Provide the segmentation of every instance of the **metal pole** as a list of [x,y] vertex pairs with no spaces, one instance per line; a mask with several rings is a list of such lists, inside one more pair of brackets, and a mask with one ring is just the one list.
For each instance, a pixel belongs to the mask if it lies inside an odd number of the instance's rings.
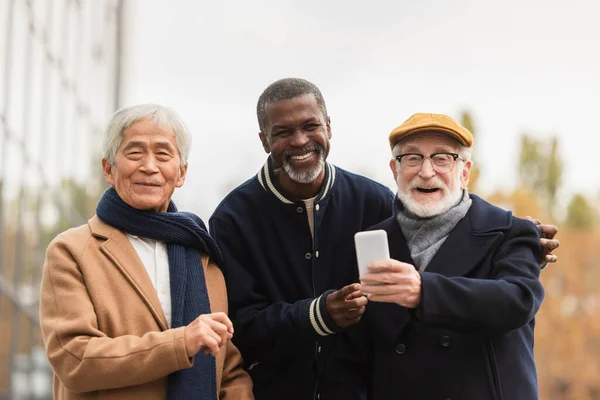
[[[6,179],[4,175],[6,168],[9,138],[8,138],[10,103],[12,67],[12,44],[13,22],[14,6],[15,0],[10,0],[8,8],[8,19],[6,27],[6,38],[5,45],[6,51],[4,77],[4,109],[1,117],[2,121],[4,143],[2,147],[2,155],[0,158],[0,177],[4,182]],[[5,223],[3,211],[3,205],[0,209],[0,236],[0,255],[6,255],[4,247],[5,243],[4,232],[4,227]],[[0,256],[0,273],[4,272],[4,258]],[[0,200],[4,205],[2,189],[4,185],[0,185]]]
[[[18,218],[16,235],[16,249],[13,268],[13,286],[18,293],[23,287],[26,272],[31,266],[27,257],[28,245],[28,238],[25,232],[25,222],[24,217],[27,212],[27,194],[25,181],[27,162],[24,166],[18,170],[16,177],[19,185],[16,212]],[[22,153],[25,160],[27,151],[26,147],[30,134],[30,122],[29,107],[31,87],[32,54],[33,34],[34,30],[33,19],[29,19],[24,63],[25,71],[23,86],[22,123]],[[20,372],[28,376],[29,370],[29,358],[20,354],[22,345],[21,328],[25,320],[22,308],[18,305],[13,309],[12,320],[11,349],[11,355],[8,361],[9,371],[14,374],[15,361],[17,356],[24,365],[20,366]],[[9,393],[12,399],[18,396],[15,387],[11,382]],[[31,1],[27,0],[26,6],[31,12]]]
[[[13,20],[14,16],[15,0],[9,0],[5,33],[5,45],[6,53],[4,59],[5,68],[4,71],[4,100],[3,104],[4,108],[1,117],[1,122],[3,134],[3,139],[2,152],[0,159],[0,262],[0,281],[2,281],[3,276],[7,268],[5,264],[6,260],[6,244],[5,229],[8,224],[5,220],[5,215],[4,190],[6,178],[5,174],[7,161],[9,139],[8,138],[11,86],[12,68],[12,60]],[[15,306],[7,307],[3,307],[8,301],[5,290],[0,286],[0,315],[5,316],[5,321],[9,319],[8,310],[13,310]],[[0,325],[0,355],[8,355],[9,350],[6,347],[9,341],[2,337],[4,332],[4,321]],[[7,369],[6,374],[0,377],[0,382],[4,381],[9,383],[10,369]],[[2,395],[2,388],[0,388],[0,395]]]
[[[68,78],[66,74],[66,66],[68,58],[68,47],[64,45],[62,54],[56,54],[56,63],[60,78],[58,88],[59,94],[57,110],[57,132],[64,132],[64,125],[66,118],[66,107],[65,105],[67,98],[66,94],[68,89]],[[58,187],[66,189],[63,184],[62,167],[62,159],[59,155],[61,154],[64,147],[64,133],[57,136],[57,140],[58,144],[56,157],[54,161],[54,166],[57,172],[59,179]],[[62,17],[58,22],[62,24],[62,28],[59,43],[63,44],[67,43],[69,23],[68,18],[68,0],[63,8]],[[70,211],[62,207],[59,214],[60,230],[64,230],[68,227],[69,221],[68,222]],[[63,189],[59,195],[60,202],[65,198]]]
[[115,65],[115,90],[113,104],[114,110],[120,109],[121,105],[122,62],[123,48],[123,32],[124,12],[123,14],[124,6],[124,0],[117,0],[116,11],[116,40]]
[[[42,174],[40,174],[42,181],[36,193],[35,208],[36,240],[34,244],[34,258],[32,276],[32,287],[34,287],[39,294],[39,287],[44,259],[45,248],[42,243],[42,237],[44,229],[41,216],[42,203],[46,194],[47,183]],[[40,120],[42,129],[48,125],[49,89],[50,74],[49,73],[49,60],[45,58],[42,62],[42,86],[40,96],[42,100],[40,114],[41,112]],[[53,0],[48,0],[45,25],[40,31],[44,33],[40,39],[42,44],[41,50],[44,57],[48,50],[52,28],[52,12],[54,4]],[[39,164],[42,168],[46,163],[48,159],[48,152],[46,151],[48,142],[48,134],[41,134],[40,139],[38,144],[39,148],[40,162]],[[37,345],[43,345],[41,341],[39,321],[35,324],[32,324],[29,333],[29,342]],[[34,388],[33,375],[30,375],[30,386]],[[36,303],[39,304],[39,299]]]

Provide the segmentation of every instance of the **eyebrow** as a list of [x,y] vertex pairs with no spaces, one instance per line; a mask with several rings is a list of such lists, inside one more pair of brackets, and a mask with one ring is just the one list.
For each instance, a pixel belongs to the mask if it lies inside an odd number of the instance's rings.
[[276,124],[271,127],[273,129],[271,130],[280,129],[285,129],[290,128],[286,125],[280,124]]
[[[304,125],[310,123],[318,124],[322,124],[319,118],[313,117],[309,117],[304,119],[300,122],[300,125]],[[284,129],[289,128],[289,125],[285,124],[274,124],[271,129]]]
[[[123,152],[132,148],[139,147],[143,148],[146,147],[146,143],[141,141],[131,141],[126,144],[122,149]],[[154,145],[152,146],[156,148],[161,148],[171,150],[173,150],[173,147],[169,142],[163,141],[152,144]]]
[[168,142],[158,142],[154,144],[155,149],[156,148],[158,148],[170,150],[174,150],[173,146]]

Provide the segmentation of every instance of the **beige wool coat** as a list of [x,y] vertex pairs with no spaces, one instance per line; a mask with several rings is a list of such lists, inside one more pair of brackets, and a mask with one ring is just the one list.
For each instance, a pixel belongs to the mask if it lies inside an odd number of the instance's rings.
[[[54,371],[54,398],[67,400],[92,399],[165,399],[167,392],[167,375],[180,369],[191,367],[193,361],[186,356],[183,327],[169,329],[155,290],[143,264],[125,234],[94,216],[87,224],[60,234],[48,247],[41,286],[40,315],[42,332],[47,354]],[[253,400],[251,379],[241,367],[242,359],[237,349],[229,340],[216,357],[217,389],[218,398],[224,400]],[[212,312],[227,312],[227,297],[224,279],[220,269],[205,255],[201,255]]]

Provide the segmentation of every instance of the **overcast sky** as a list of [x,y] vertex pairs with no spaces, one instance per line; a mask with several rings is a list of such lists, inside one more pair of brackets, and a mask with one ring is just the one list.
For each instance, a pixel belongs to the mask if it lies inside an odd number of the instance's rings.
[[393,181],[388,165],[387,133],[415,112],[437,112],[458,118],[462,109],[472,112],[476,128],[475,158],[482,171],[480,194],[485,195],[496,189],[513,189],[516,177],[520,133],[526,132],[544,140],[558,134],[565,167],[563,191],[564,204],[577,191],[595,199],[600,189],[600,153],[600,126],[597,122],[600,95],[600,1],[510,0],[499,2],[459,0],[383,1],[265,1],[126,0],[122,105],[156,102],[173,107],[182,115],[194,137],[187,182],[174,196],[181,209],[198,212],[205,220],[229,189],[253,176],[266,159],[259,141],[254,108],[260,92],[274,80],[290,76],[306,78],[318,85],[324,94],[332,121],[333,137],[329,161],[343,168],[367,175],[393,188]]

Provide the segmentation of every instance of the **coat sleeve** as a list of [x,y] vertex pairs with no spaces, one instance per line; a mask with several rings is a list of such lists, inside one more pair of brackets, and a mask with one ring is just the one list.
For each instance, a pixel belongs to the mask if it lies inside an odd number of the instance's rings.
[[422,303],[413,315],[420,321],[464,332],[474,332],[491,336],[505,334],[530,322],[540,308],[544,295],[544,289],[539,280],[540,268],[538,261],[541,251],[538,231],[532,223],[514,218],[513,226],[493,256],[492,261],[492,272],[489,279],[477,279],[466,277],[449,277],[436,273],[422,272]]
[[305,348],[310,349],[316,339],[340,331],[326,311],[326,296],[334,290],[327,291],[315,298],[302,299],[293,303],[279,302],[272,303],[266,295],[261,282],[256,278],[252,259],[244,246],[244,238],[235,227],[214,216],[210,220],[210,229],[222,252],[225,260],[225,276],[229,301],[229,310],[235,329],[234,341],[241,352],[247,367],[267,359],[286,359],[288,355]]
[[226,348],[226,354],[223,369],[219,398],[222,400],[253,400],[254,398],[252,390],[252,382],[248,374],[242,367],[242,358],[239,351],[231,341],[228,341]]
[[193,366],[186,352],[183,327],[159,332],[149,332],[141,337],[130,335],[115,337],[109,337],[99,329],[95,310],[87,291],[85,282],[74,250],[67,242],[59,237],[52,242],[48,248],[44,265],[41,285],[40,318],[42,333],[47,355],[55,373],[68,390],[78,393],[138,385],[159,379],[177,370]]
[[379,215],[377,219],[377,223],[383,221],[389,218],[394,215],[395,203],[396,196],[386,187],[380,191],[379,195],[376,200],[379,204]]

